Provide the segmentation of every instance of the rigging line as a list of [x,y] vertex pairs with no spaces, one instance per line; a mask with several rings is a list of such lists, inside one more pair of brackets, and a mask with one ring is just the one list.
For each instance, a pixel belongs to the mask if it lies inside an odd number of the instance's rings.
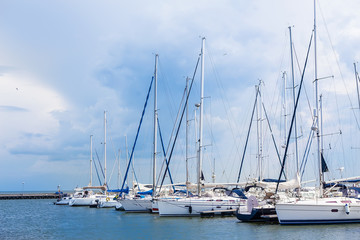
[[[205,120],[210,126],[210,131],[211,141],[210,146],[212,146],[212,150],[214,148],[216,148],[216,150],[218,150],[215,140],[214,134],[213,133],[212,122],[212,118],[211,101],[211,97],[210,100],[210,116],[211,117],[207,118],[205,116]],[[213,169],[213,167],[214,167],[212,162],[213,158],[213,152],[210,153],[211,157],[206,159],[209,161],[210,168]],[[204,145],[205,147],[210,145]],[[210,121],[209,119],[210,118]]]
[[[166,153],[165,150],[162,136],[161,132],[159,119],[157,117],[158,124],[159,134],[161,142],[162,150],[163,150],[164,160],[166,163],[168,167],[169,163],[166,157]],[[173,185],[174,183],[170,172],[170,168],[168,168],[168,172],[170,180],[171,183],[174,191],[175,193],[175,186]],[[160,174],[156,183],[156,187],[157,187],[159,182],[160,176]]]
[[[139,124],[137,132],[132,149],[130,157],[124,178],[123,183],[121,189],[121,191],[123,191],[126,179],[127,179],[128,172],[130,167],[134,152],[138,137],[142,123],[146,108],[149,97],[153,82],[154,78],[153,76],[151,80],[151,81],[147,95],[145,103],[143,109],[141,118]],[[135,175],[135,170],[134,173]]]
[[180,115],[181,110],[182,108],[183,102],[185,98],[186,94],[186,89],[185,87],[183,94],[182,99],[181,99],[178,111],[173,127],[170,137],[170,138],[166,151],[167,153],[171,145],[172,139],[173,139],[176,128],[176,123],[178,122]]
[[[339,106],[337,92],[335,87],[334,86],[335,98],[336,105],[336,109],[338,116],[338,123],[341,130],[342,128],[342,126],[340,116]],[[340,136],[342,152],[344,164],[345,164],[345,151],[342,135]],[[353,112],[356,116],[355,111],[353,111]]]
[[[131,168],[133,172],[135,180],[136,184],[137,182],[138,189],[140,192],[140,185],[136,174],[133,162],[131,162]],[[135,157],[134,158],[135,160]]]
[[240,179],[240,177],[242,170],[244,160],[247,147],[250,133],[253,119],[255,111],[255,110],[257,103],[257,99],[259,94],[259,90],[260,89],[256,88],[256,93],[255,100],[253,108],[250,122],[247,134],[247,136],[245,144],[243,153],[242,158],[238,175],[237,182],[238,183]]
[[[184,99],[186,95],[186,89],[185,87],[184,91],[182,99],[181,99],[178,111],[175,122],[173,126],[173,127],[168,144],[167,146],[166,153],[168,153],[170,147],[172,142],[173,136],[174,138],[174,133],[176,129],[176,124],[178,121],[182,107]],[[160,175],[161,173],[162,172],[165,165],[165,162],[163,162],[160,170]],[[166,155],[163,156],[166,158]]]
[[[185,102],[180,119],[178,127],[176,133],[175,137],[170,153],[168,160],[168,164],[166,167],[165,173],[167,172],[168,167],[170,163],[173,152],[177,138],[181,125],[182,121],[188,102],[189,97],[194,81],[198,66],[200,59],[200,55],[198,58],[191,82],[188,93],[187,94]],[[165,177],[165,175],[164,173],[160,187],[160,191],[161,190]]]
[[[282,51],[280,64],[279,67],[278,74],[276,82],[276,86],[280,86],[278,84],[281,78],[282,78],[281,75],[282,71],[280,70],[283,68],[285,59],[285,53],[288,45],[287,41],[288,41],[286,36],[287,32],[286,30],[285,34]],[[273,91],[272,100],[271,104],[270,113],[276,112],[279,104],[274,104],[275,98],[276,95],[280,95],[275,91]],[[274,111],[273,108],[275,105],[276,109]],[[277,99],[278,103],[279,101],[279,97]],[[266,91],[265,87],[264,90]]]
[[[118,161],[116,160],[115,160],[114,163],[109,179],[108,184],[111,182],[111,179],[114,172],[114,170]],[[117,154],[115,150],[114,143],[112,140],[112,137],[110,137],[110,142],[112,146],[113,151],[115,158],[115,159],[117,159]]]
[[[239,132],[235,131],[230,121],[235,119],[231,109],[228,109],[229,103],[229,101],[226,96],[224,87],[219,79],[220,79],[219,75],[215,67],[211,56],[212,56],[211,52],[212,51],[208,50],[208,54],[210,62],[212,66],[212,69],[214,73],[216,82],[219,90],[221,94],[220,95],[221,100],[224,107],[224,110],[227,117],[227,122],[229,126],[234,140],[234,144],[236,148],[236,152],[239,156],[240,155],[239,146],[239,144],[237,144],[238,141],[235,135],[235,133],[239,134],[239,136],[241,135]],[[238,130],[238,128],[235,129]]]
[[159,75],[161,75],[164,80],[163,82],[165,87],[165,91],[167,99],[168,99],[172,100],[169,102],[171,103],[169,108],[170,114],[171,117],[174,124],[174,118],[173,120],[174,110],[176,105],[175,104],[174,97],[173,99],[174,94],[171,93],[171,89],[173,89],[169,87],[167,74],[162,71],[163,67],[162,66],[162,60],[160,59],[158,59],[158,63],[159,67],[158,69]]
[[103,169],[103,168],[100,161],[99,156],[96,149],[95,150],[95,151],[99,165],[103,176],[105,179],[105,175]]
[[97,166],[94,160],[93,163],[94,164],[98,179],[99,183],[99,186],[102,186],[101,180],[98,172]]
[[275,194],[277,193],[281,177],[284,170],[285,162],[286,162],[287,152],[289,145],[291,134],[293,126],[297,108],[299,101],[301,90],[303,84],[304,76],[308,59],[311,45],[312,40],[314,32],[313,30],[312,32],[308,49],[304,66],[304,68],[299,86],[298,92],[295,105],[289,130],[289,132],[285,149],[282,165],[281,169],[277,183]]
[[[269,146],[268,142],[271,141],[267,138],[268,130],[271,136],[272,135],[272,131],[271,127],[269,128],[264,128],[263,126],[263,140],[263,152],[269,152]],[[266,98],[263,96],[267,95],[266,92],[267,90],[264,86],[261,91],[265,93],[262,96],[260,91],[259,95],[263,97],[260,99],[262,99]],[[281,110],[281,104],[277,104],[276,103],[277,108],[276,106],[275,112],[277,112],[278,106],[280,105],[280,112]],[[260,106],[261,108],[261,105],[264,105],[263,101],[261,101]],[[261,121],[265,119],[260,119]],[[267,144],[265,144],[266,142],[267,140]],[[279,98],[277,99],[280,99],[280,95]],[[265,87],[265,84],[264,85]],[[279,100],[278,101],[279,103]]]
[[[263,110],[264,108],[265,117],[266,117],[269,129],[270,132],[272,137],[273,142],[277,155],[280,165],[281,167],[281,161],[280,156],[277,145],[276,144],[276,143],[272,130],[270,123],[265,107],[264,103],[262,101]],[[284,170],[283,175],[284,173],[284,177],[286,180],[286,175]],[[262,94],[260,93],[259,93],[260,95]]]
[[[347,97],[349,101],[351,108],[351,110],[355,119],[358,128],[360,131],[360,126],[352,102],[347,88],[345,82],[340,66],[338,58],[335,52],[335,51],[330,35],[325,19],[324,15],[323,14],[322,9],[319,2],[319,7],[320,11],[324,24],[330,43],[332,49],[333,55],[336,61],[339,72],[347,94]],[[345,153],[344,144],[341,136],[341,144],[343,152],[343,159],[345,162]],[[340,116],[337,98],[337,95],[335,95],[336,99],[337,106],[338,116]],[[339,122],[340,127],[341,125],[340,117],[338,118]]]
[[339,72],[347,94],[347,97],[349,101],[351,108],[352,113],[353,111],[354,118],[355,118],[358,129],[360,130],[360,127],[359,122],[356,116],[355,110],[353,106],[352,102],[350,98],[349,92],[346,86],[342,71],[341,70],[338,58],[335,51],[330,35],[322,10],[320,4],[318,4],[319,6],[321,15],[324,22],[324,24],[329,40],[332,50],[334,57],[336,61]]
[[[304,90],[307,101],[308,107],[309,107],[309,111],[312,117],[313,118],[314,118],[310,102],[308,94],[306,89],[306,85],[304,85]],[[298,57],[296,51],[296,49],[294,43],[293,44],[293,48],[295,56],[295,57],[297,64],[300,75],[301,73],[301,69]]]
[[[301,178],[299,179],[302,179],[304,174],[305,169],[310,151],[311,146],[314,134],[314,132],[311,128],[309,136],[305,149],[304,153],[300,167],[301,174]],[[314,118],[313,125],[311,126],[315,126],[316,123]]]

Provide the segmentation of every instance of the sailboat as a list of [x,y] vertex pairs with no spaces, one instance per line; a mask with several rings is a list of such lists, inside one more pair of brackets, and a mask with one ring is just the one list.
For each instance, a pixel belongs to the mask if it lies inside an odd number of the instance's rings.
[[[118,201],[114,200],[115,194],[110,195],[107,191],[106,165],[106,111],[104,111],[104,179],[104,186],[92,186],[92,165],[90,167],[90,181],[89,186],[83,187],[84,194],[80,197],[73,197],[69,202],[69,206],[84,206],[99,207],[103,205],[103,207],[115,207]],[[92,148],[92,136],[90,136],[90,148]],[[92,153],[92,149],[90,149],[91,155],[90,164],[92,164]]]
[[[316,126],[312,127],[312,130],[316,132],[317,142],[317,151],[319,171],[319,196],[311,199],[298,198],[292,201],[280,202],[276,203],[276,210],[278,218],[280,224],[286,225],[293,224],[320,224],[343,223],[355,223],[360,222],[360,200],[356,198],[352,198],[344,196],[340,193],[332,194],[336,196],[327,195],[324,191],[324,175],[325,167],[322,155],[322,150],[320,146],[320,129],[321,131],[319,116],[319,105],[318,86],[316,48],[316,1],[314,1],[314,40],[315,62],[315,81],[316,103]],[[337,184],[346,180],[339,180],[334,183]]]
[[[245,194],[248,198],[245,205],[240,207],[239,208],[236,213],[236,217],[241,221],[250,222],[276,222],[278,221],[275,208],[275,202],[282,198],[289,198],[293,197],[292,190],[300,188],[300,177],[297,173],[295,179],[289,180],[288,181],[284,180],[278,185],[283,191],[279,192],[275,195],[276,186],[275,183],[275,179],[262,179],[261,165],[262,154],[259,150],[261,148],[259,145],[264,141],[262,140],[258,141],[259,178],[258,180],[253,179],[245,189]],[[260,89],[262,81],[260,80],[259,85],[256,86],[256,96],[249,128],[248,133],[248,138],[252,124],[255,108],[260,112],[257,123],[262,119],[261,105],[265,114],[269,129],[280,164],[281,165],[280,155],[273,135],[272,130],[266,111],[265,106],[263,103]],[[291,61],[292,71],[292,83],[293,101],[295,106],[295,88],[293,62],[293,49],[291,27],[289,27]],[[284,114],[284,125],[285,133],[284,135],[285,139],[283,147],[287,146],[286,121],[286,72],[283,72],[284,89],[284,100],[283,104]],[[297,142],[296,119],[296,115],[294,115],[295,137],[296,162],[298,162],[297,155]],[[239,180],[248,140],[247,138],[238,178]],[[261,131],[261,125],[257,129]],[[284,155],[287,154],[285,149]],[[260,97],[260,101],[256,100]],[[263,135],[258,133],[260,137]],[[284,176],[286,180],[285,171]],[[258,101],[260,104],[260,108],[258,103]]]
[[[233,213],[244,200],[238,197],[230,196],[226,194],[230,192],[222,187],[218,188],[214,188],[217,184],[212,184],[212,190],[204,193],[202,189],[206,186],[203,182],[202,171],[203,148],[204,149],[202,136],[203,128],[203,117],[204,83],[204,62],[205,38],[202,38],[201,59],[201,78],[200,101],[199,108],[200,106],[199,127],[198,152],[197,177],[197,195],[195,196],[180,197],[164,198],[160,198],[157,200],[159,213],[160,216],[198,216],[209,213],[213,215],[218,214],[223,214],[227,212]],[[186,181],[187,188],[188,190],[190,184]],[[221,187],[221,184],[217,185]]]
[[154,129],[153,152],[153,182],[152,186],[147,186],[143,186],[142,190],[146,187],[144,191],[141,191],[136,192],[136,188],[139,187],[139,183],[137,186],[133,186],[133,192],[123,198],[119,199],[119,201],[126,212],[151,212],[153,208],[152,197],[156,192],[156,164],[157,142],[157,122],[158,124],[157,117],[157,74],[158,54],[156,54],[155,57],[154,85]]

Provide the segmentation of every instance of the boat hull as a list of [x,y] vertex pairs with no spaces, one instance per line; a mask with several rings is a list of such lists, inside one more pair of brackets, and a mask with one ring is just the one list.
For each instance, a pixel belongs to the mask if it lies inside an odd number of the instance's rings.
[[151,199],[148,199],[139,198],[135,199],[121,199],[120,202],[122,206],[126,212],[151,212],[152,208],[152,204]]
[[115,208],[117,206],[118,202],[118,201],[111,199],[104,200],[102,199],[99,203],[99,207],[102,208]]
[[343,223],[360,223],[360,201],[355,199],[348,199],[344,198],[338,199],[328,199],[324,199],[308,201],[300,201],[289,203],[278,203],[276,206],[276,210],[280,224],[286,225],[295,224],[320,224]]
[[245,222],[278,222],[278,219],[276,213],[275,207],[261,207],[253,208],[250,212],[242,210],[241,207],[236,211],[236,216],[238,220]]
[[202,198],[182,198],[176,199],[158,200],[159,216],[199,216],[205,212],[212,211],[215,215],[218,214],[220,215],[222,212],[220,211],[228,211],[233,209],[237,209],[240,206],[241,202],[239,199],[234,198],[234,199],[230,198],[224,199]]
[[71,197],[64,197],[60,199],[56,202],[53,203],[56,205],[69,205],[69,203],[71,199]]
[[69,201],[69,205],[72,206],[88,206],[92,205],[94,198],[73,198]]

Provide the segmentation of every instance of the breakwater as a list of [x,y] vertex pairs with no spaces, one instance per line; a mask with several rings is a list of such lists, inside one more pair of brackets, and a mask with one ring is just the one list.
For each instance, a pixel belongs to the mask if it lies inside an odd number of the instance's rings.
[[0,200],[8,200],[25,199],[52,199],[59,198],[59,194],[55,193],[17,193],[15,194],[0,194]]

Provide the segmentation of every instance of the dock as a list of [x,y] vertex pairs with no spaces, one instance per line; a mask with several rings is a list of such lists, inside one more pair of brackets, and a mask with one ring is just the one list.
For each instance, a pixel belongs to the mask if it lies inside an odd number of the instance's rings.
[[26,199],[54,199],[59,198],[59,194],[53,193],[18,193],[16,194],[0,194],[0,200],[9,200]]
[[229,209],[227,210],[216,210],[206,211],[200,212],[200,216],[203,217],[214,217],[216,215],[224,217],[225,216],[231,216],[235,215],[236,209]]

